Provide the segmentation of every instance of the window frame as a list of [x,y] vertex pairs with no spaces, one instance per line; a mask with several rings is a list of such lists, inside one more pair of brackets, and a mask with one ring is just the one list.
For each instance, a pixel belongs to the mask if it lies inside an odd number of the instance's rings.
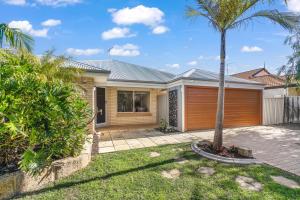
[[[151,100],[151,93],[150,91],[146,91],[142,90],[141,91],[129,90],[117,90],[117,113],[119,114],[126,113],[130,113],[128,114],[133,113],[135,114],[140,113],[151,113],[150,111],[151,103],[150,98]],[[132,92],[132,111],[130,112],[122,112],[118,110],[118,104],[119,92]],[[148,99],[149,97],[148,101],[149,99],[148,111],[144,112],[135,112],[135,96],[136,92],[137,94],[144,93],[148,94]]]

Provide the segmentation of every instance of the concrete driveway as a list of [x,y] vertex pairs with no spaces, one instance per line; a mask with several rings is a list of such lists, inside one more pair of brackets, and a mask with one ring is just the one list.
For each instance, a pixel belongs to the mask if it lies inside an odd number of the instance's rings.
[[252,149],[255,157],[259,160],[271,165],[277,167],[295,174],[300,176],[300,126],[295,126],[291,125],[289,126],[263,126],[240,128],[232,129],[228,129],[224,131],[224,143],[229,145],[233,144],[248,147]]
[[[253,154],[258,160],[290,172],[300,176],[300,126],[256,126],[254,127],[248,127],[229,129],[224,129],[224,144],[227,145],[245,146],[253,150]],[[168,134],[162,134],[156,130],[151,131],[147,130],[145,134],[137,134],[133,132],[134,137],[122,138],[114,138],[112,137],[108,140],[101,140],[101,138],[94,140],[93,151],[95,153],[104,153],[148,147],[169,144],[183,143],[205,139],[212,140],[214,132],[213,130],[205,131],[197,131],[184,133]],[[126,133],[130,135],[130,130]]]

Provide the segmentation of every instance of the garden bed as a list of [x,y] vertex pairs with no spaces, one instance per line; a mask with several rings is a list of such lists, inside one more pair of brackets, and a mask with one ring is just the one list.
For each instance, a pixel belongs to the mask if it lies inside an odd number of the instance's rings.
[[[192,143],[191,148],[192,146],[193,151],[200,155],[209,159],[215,160],[221,162],[232,164],[261,164],[261,162],[260,162],[254,158],[253,159],[252,153],[248,153],[249,150],[247,150],[237,147],[233,146],[229,147],[225,147],[223,146],[220,151],[215,151],[212,146],[212,143],[208,141],[202,141],[200,142],[196,142]],[[243,150],[241,152],[247,152],[249,156],[247,156],[244,154],[240,154],[240,149],[241,150]]]

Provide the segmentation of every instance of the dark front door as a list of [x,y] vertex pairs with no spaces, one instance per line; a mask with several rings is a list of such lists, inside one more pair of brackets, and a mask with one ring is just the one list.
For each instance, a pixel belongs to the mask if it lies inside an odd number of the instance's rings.
[[106,119],[105,114],[106,110],[105,109],[105,88],[97,88],[96,91],[97,107],[98,111],[97,118],[97,124],[105,123]]

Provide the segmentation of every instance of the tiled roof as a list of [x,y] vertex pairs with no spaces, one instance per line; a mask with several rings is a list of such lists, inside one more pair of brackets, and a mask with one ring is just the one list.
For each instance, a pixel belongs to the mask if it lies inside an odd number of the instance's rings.
[[[237,74],[233,74],[232,76],[249,80],[259,82],[265,84],[266,87],[282,86],[285,84],[285,80],[282,78],[278,76],[274,75],[270,73],[264,68],[257,68],[259,69],[249,70],[251,71],[242,72]],[[264,69],[267,75],[255,76],[257,74]]]
[[263,68],[257,68],[259,69],[255,69],[239,73],[235,74],[232,75],[232,76],[245,79],[251,79],[253,76],[254,75],[263,70],[265,69]]
[[[205,70],[197,69],[191,69],[175,77],[173,80],[182,79],[198,80],[211,81],[219,81],[219,74],[211,72]],[[253,81],[243,79],[231,76],[225,76],[225,82],[237,83],[248,84],[256,84],[260,85],[260,83]]]
[[250,80],[252,80],[263,83],[268,87],[281,86],[285,85],[285,81],[282,79],[274,75],[268,75],[264,76],[256,77],[252,79]]

